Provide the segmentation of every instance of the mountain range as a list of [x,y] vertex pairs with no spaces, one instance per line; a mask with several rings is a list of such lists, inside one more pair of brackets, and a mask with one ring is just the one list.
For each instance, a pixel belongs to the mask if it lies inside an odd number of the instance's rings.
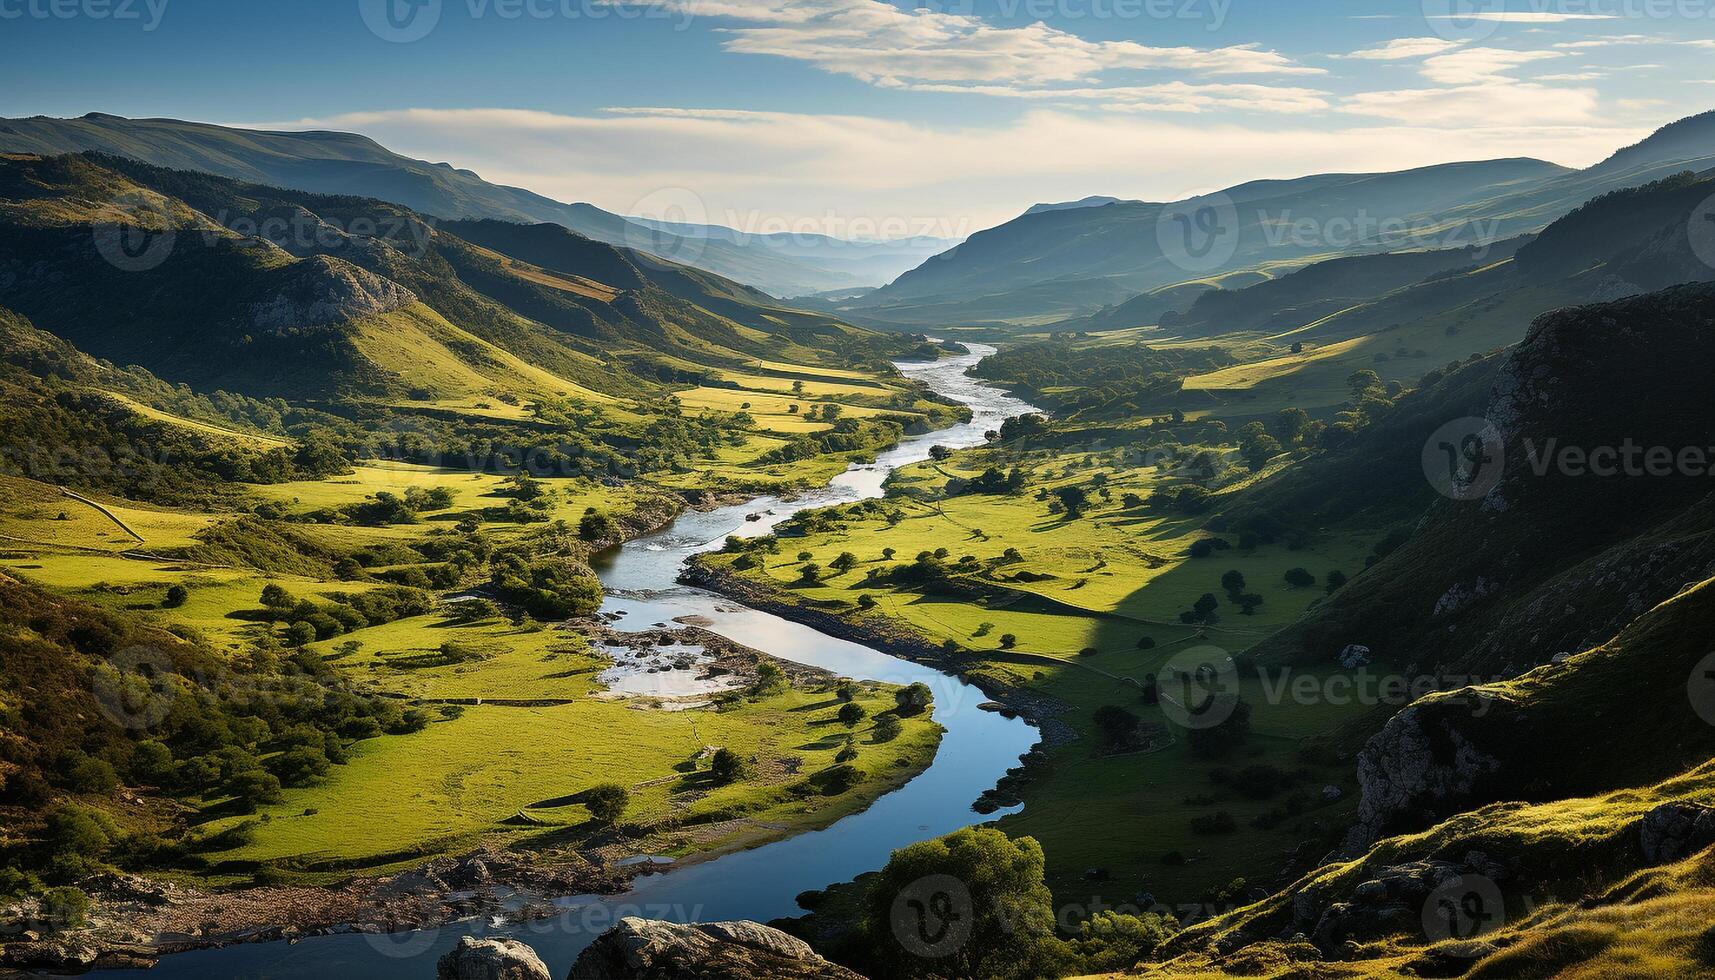
[[369,197],[402,205],[426,216],[448,219],[488,218],[520,222],[560,224],[595,240],[685,262],[781,297],[880,285],[953,243],[942,239],[918,238],[890,242],[850,241],[817,234],[751,234],[717,225],[670,223],[624,217],[585,203],[563,203],[526,190],[489,183],[470,170],[404,157],[358,134],[325,131],[264,132],[168,119],[133,119],[95,112],[75,119],[40,117],[0,120],[0,152],[52,154],[91,151],[132,158],[166,168],[207,172],[260,184],[322,193]]
[[[1441,165],[1394,173],[1314,175],[1295,179],[1251,181],[1190,202],[1159,203],[1093,198],[1067,205],[1038,206],[931,259],[882,288],[827,308],[875,326],[916,327],[937,324],[1040,326],[1068,321],[1064,327],[1147,325],[1163,312],[1183,309],[1197,293],[1214,288],[1237,288],[1322,259],[1348,254],[1487,245],[1538,230],[1598,195],[1686,170],[1699,171],[1715,166],[1715,112],[1680,121],[1592,167],[1574,170],[1538,160],[1512,159]],[[1234,223],[1219,234],[1231,257],[1214,263],[1175,261],[1176,214],[1208,204]]]

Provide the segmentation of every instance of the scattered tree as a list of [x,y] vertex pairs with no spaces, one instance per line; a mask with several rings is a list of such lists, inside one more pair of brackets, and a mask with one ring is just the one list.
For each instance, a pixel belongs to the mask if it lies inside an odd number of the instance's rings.
[[584,803],[592,818],[599,824],[611,826],[619,820],[630,803],[630,794],[628,788],[616,783],[605,783],[586,791],[584,795]]

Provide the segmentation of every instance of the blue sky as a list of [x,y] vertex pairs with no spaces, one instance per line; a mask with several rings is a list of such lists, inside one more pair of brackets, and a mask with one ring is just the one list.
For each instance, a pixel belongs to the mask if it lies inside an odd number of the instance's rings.
[[959,235],[1008,218],[1033,202],[1100,194],[1168,200],[1251,178],[1336,170],[1394,169],[1460,159],[1525,155],[1585,166],[1664,123],[1715,105],[1715,0],[946,0],[893,4],[878,0],[201,0],[0,0],[0,114],[78,115],[93,110],[283,128],[327,127],[363,131],[401,152],[469,167],[492,179],[629,213],[664,211],[748,228]]

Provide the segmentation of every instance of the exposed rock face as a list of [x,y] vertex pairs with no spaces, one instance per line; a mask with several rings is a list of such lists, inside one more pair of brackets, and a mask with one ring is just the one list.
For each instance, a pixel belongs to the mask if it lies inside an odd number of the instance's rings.
[[[1506,880],[1508,870],[1481,852],[1471,851],[1459,862],[1440,860],[1418,861],[1383,868],[1372,878],[1359,884],[1344,900],[1329,901],[1330,896],[1307,890],[1294,896],[1292,932],[1305,932],[1319,949],[1330,952],[1342,948],[1347,942],[1366,942],[1401,933],[1423,935],[1429,925],[1432,939],[1473,937],[1482,927],[1497,925],[1504,911],[1497,882]],[[1433,925],[1440,896],[1479,890],[1492,893],[1495,908],[1485,909],[1486,921],[1464,924],[1474,935],[1434,935]]]
[[806,943],[781,931],[747,921],[684,925],[627,916],[600,937],[578,957],[567,980],[789,980],[864,980],[858,974],[824,960]]
[[531,948],[517,941],[501,939],[482,939],[466,936],[461,938],[458,946],[439,960],[436,980],[552,980],[547,967]]
[[328,325],[392,311],[417,302],[415,294],[397,283],[342,260],[323,256],[315,256],[295,264],[288,272],[279,290],[268,300],[253,305],[249,312],[252,327],[262,330],[280,330]]
[[1652,809],[1641,819],[1639,829],[1640,845],[1646,861],[1653,866],[1678,861],[1715,843],[1715,809],[1699,805],[1682,803],[1668,803]]
[[1413,705],[1396,714],[1359,754],[1357,772],[1361,793],[1359,822],[1346,842],[1346,853],[1356,854],[1397,825],[1432,822],[1436,818],[1459,809],[1471,797],[1481,781],[1501,768],[1501,761],[1478,747],[1458,728],[1457,720],[1485,706],[1477,705],[1465,710],[1447,707],[1481,696],[1468,691],[1433,702]]

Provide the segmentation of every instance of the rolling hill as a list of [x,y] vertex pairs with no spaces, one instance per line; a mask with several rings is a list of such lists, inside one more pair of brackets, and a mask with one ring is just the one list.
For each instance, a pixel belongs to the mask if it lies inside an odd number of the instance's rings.
[[0,151],[50,155],[91,150],[175,169],[207,172],[248,182],[326,194],[359,196],[394,202],[426,215],[450,219],[498,219],[521,222],[559,224],[595,240],[683,260],[780,297],[881,284],[951,243],[934,239],[910,240],[894,244],[852,242],[815,235],[748,235],[718,226],[670,225],[630,219],[584,203],[565,204],[522,189],[489,183],[470,170],[404,157],[359,134],[332,132],[261,132],[169,119],[131,119],[96,112],[76,119],[37,117],[0,120]]

